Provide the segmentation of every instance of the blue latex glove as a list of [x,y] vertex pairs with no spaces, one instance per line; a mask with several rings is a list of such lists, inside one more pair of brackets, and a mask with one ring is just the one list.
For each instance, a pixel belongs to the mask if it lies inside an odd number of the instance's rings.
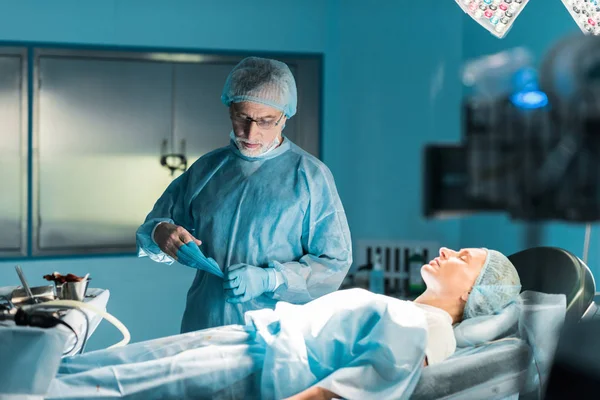
[[178,262],[187,266],[205,271],[223,279],[224,275],[219,266],[214,259],[206,257],[195,242],[190,242],[180,247],[177,253]]
[[223,287],[225,291],[228,303],[243,303],[258,297],[264,293],[274,291],[276,283],[276,277],[274,268],[262,268],[244,264],[236,264],[227,269],[224,279]]

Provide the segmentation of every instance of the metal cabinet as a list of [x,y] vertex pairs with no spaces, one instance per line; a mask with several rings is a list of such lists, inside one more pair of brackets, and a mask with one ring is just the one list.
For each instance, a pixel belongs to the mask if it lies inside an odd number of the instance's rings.
[[34,250],[38,253],[75,253],[101,251],[129,251],[135,248],[135,232],[154,202],[171,180],[157,161],[161,143],[171,130],[171,65],[164,63],[129,60],[42,55],[37,59],[36,136],[36,202],[34,209]]
[[27,150],[27,54],[25,49],[14,49],[0,48],[0,256],[17,256],[26,254],[27,236]]
[[220,99],[223,86],[229,72],[235,63],[221,62],[223,63],[191,63],[174,65],[174,105],[173,110],[174,124],[173,137],[171,141],[174,145],[174,152],[181,151],[183,141],[185,152],[190,164],[206,153],[228,144],[231,125],[227,108],[222,104]]
[[[189,165],[204,154],[228,143],[231,126],[226,108],[220,102],[221,89],[231,68],[243,57],[191,54],[186,55],[38,50],[35,55],[34,100],[33,254],[60,254],[126,252],[135,250],[135,232],[162,193],[174,177],[159,161],[166,147],[169,153],[185,152]],[[285,134],[315,155],[319,153],[320,60],[281,60],[289,62],[298,77],[299,98],[305,101],[298,116],[289,121]]]

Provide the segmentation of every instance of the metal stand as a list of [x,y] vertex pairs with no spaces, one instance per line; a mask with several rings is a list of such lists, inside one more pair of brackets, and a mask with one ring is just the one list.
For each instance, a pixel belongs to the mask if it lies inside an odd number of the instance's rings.
[[543,224],[540,222],[533,222],[527,224],[525,229],[524,238],[525,249],[542,246],[543,242]]

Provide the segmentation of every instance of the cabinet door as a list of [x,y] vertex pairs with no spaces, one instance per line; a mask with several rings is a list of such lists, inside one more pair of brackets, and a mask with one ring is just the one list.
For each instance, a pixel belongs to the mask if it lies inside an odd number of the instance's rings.
[[221,101],[221,95],[225,81],[230,71],[236,63],[222,63],[212,64],[190,63],[188,64],[176,64],[174,72],[175,91],[174,114],[174,148],[176,152],[180,151],[181,141],[185,140],[186,155],[190,165],[200,157],[205,154],[220,147],[226,146],[229,142],[229,135],[232,129],[228,109]]
[[27,158],[26,143],[27,106],[25,82],[24,77],[26,69],[24,65],[26,59],[24,54],[0,54],[0,217],[0,255],[23,255],[26,251],[26,215],[27,181],[26,162]]
[[38,59],[39,84],[37,110],[37,200],[35,206],[35,242],[37,253],[61,253],[127,251],[135,249],[135,232],[171,180],[170,172],[159,164],[162,141],[171,137],[172,64],[147,61],[41,55]]

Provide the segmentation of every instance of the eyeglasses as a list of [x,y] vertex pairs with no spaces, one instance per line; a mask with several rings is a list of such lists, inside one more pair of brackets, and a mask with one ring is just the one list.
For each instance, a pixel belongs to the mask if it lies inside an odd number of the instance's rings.
[[253,121],[260,129],[267,130],[272,129],[280,124],[284,115],[283,111],[278,120],[275,121],[270,119],[254,119],[244,115],[239,114],[233,111],[230,115],[231,120],[238,125],[242,125],[251,124]]

